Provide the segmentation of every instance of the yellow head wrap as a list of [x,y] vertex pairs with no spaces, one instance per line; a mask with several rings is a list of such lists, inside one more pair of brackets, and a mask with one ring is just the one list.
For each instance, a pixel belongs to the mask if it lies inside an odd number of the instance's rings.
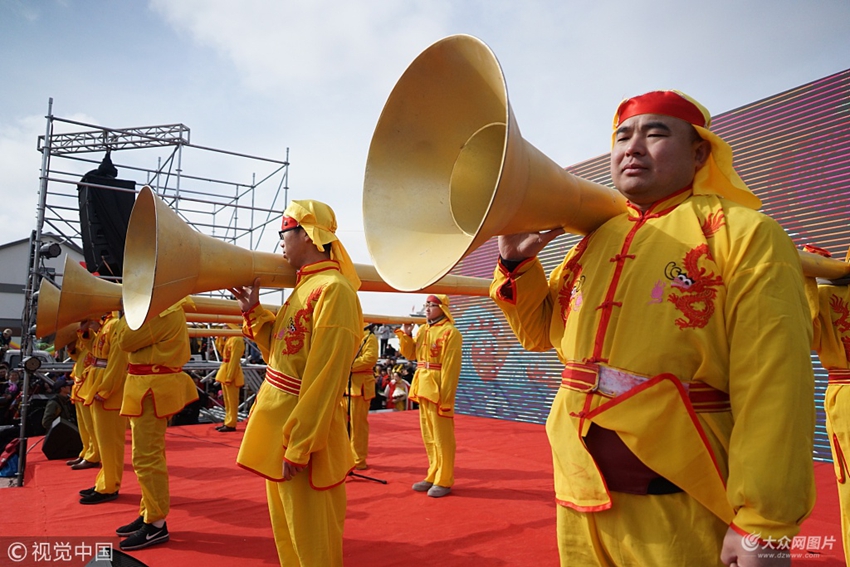
[[439,305],[441,310],[448,320],[454,325],[454,320],[452,315],[449,309],[449,296],[442,294],[432,294],[427,297],[426,301],[431,303],[435,303]]
[[356,272],[354,265],[344,247],[335,234],[337,224],[334,212],[328,205],[314,200],[292,200],[283,213],[284,219],[289,218],[293,219],[303,228],[319,251],[325,251],[325,246],[330,244],[330,258],[339,264],[341,273],[351,282],[355,290],[360,288],[360,279]]
[[616,138],[616,129],[628,118],[642,114],[656,114],[670,116],[684,120],[692,124],[700,136],[711,144],[711,153],[705,164],[696,172],[693,182],[693,194],[717,194],[751,208],[756,209],[761,208],[761,201],[745,184],[733,167],[733,154],[731,146],[714,133],[709,130],[711,118],[706,108],[689,96],[678,91],[655,91],[624,100],[619,106],[615,114],[613,123],[612,146]]

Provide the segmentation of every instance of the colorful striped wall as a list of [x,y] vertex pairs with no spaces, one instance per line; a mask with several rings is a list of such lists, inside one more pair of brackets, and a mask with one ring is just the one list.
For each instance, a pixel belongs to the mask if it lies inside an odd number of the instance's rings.
[[[850,246],[850,69],[714,117],[712,129],[733,145],[737,171],[763,202],[763,211],[780,222],[798,246],[816,244],[842,259]],[[463,369],[457,395],[457,411],[461,413],[534,423],[543,423],[559,383],[562,366],[553,352],[531,353],[523,350],[493,303],[487,299],[454,296],[451,302],[458,326],[464,337]],[[491,278],[498,254],[495,237],[460,262],[453,273]],[[832,460],[824,426],[823,402],[826,374],[814,355],[816,374],[816,399],[817,415],[815,459]],[[571,173],[598,183],[611,185],[607,154],[568,168]],[[552,270],[579,238],[566,234],[548,246],[541,256],[545,269]]]

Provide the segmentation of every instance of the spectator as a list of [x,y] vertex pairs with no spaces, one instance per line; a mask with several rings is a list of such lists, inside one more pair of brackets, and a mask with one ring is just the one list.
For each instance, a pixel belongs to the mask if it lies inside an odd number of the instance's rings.
[[384,391],[387,402],[387,409],[391,408],[395,411],[401,411],[406,410],[409,391],[409,386],[398,372],[394,372],[389,382]]
[[394,331],[392,325],[380,325],[375,333],[379,340],[380,346],[380,357],[387,357],[387,348],[389,345],[389,339],[394,336]]
[[53,386],[54,394],[46,405],[42,419],[42,426],[48,431],[54,420],[58,417],[75,422],[76,420],[73,405],[70,400],[70,394],[73,382],[66,380],[65,376],[57,379]]

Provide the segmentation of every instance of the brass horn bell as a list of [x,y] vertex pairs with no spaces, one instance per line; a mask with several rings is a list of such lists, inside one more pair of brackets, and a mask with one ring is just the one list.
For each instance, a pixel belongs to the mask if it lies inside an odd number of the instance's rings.
[[381,114],[370,145],[365,174],[363,197],[364,228],[368,249],[379,275],[393,287],[407,292],[422,289],[449,272],[455,264],[494,235],[534,232],[561,227],[570,233],[586,234],[625,209],[625,200],[616,190],[573,176],[522,138],[508,99],[504,76],[495,55],[481,40],[467,35],[453,35],[435,43],[414,60],[395,86]]
[[[297,274],[282,255],[248,250],[195,231],[146,186],[139,193],[131,214],[126,235],[123,274],[123,298],[126,321],[131,329],[137,329],[147,320],[188,295],[252,284],[259,277],[261,287],[290,288],[295,286]],[[490,279],[459,276],[450,276],[435,284],[429,291],[435,293],[488,296]],[[362,282],[360,291],[399,292],[382,280],[374,266],[355,264],[356,271]]]

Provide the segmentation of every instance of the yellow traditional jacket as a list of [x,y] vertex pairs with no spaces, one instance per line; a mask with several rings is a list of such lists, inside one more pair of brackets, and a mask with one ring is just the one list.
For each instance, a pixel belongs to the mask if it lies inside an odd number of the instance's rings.
[[243,337],[239,336],[234,336],[226,338],[223,347],[219,349],[222,358],[222,362],[216,374],[215,381],[232,386],[241,387],[244,385],[244,376],[241,364],[241,360],[245,350],[245,345]]
[[433,324],[427,323],[419,327],[415,339],[398,329],[394,330],[400,342],[400,352],[407,360],[416,360],[417,368],[412,381],[409,396],[410,400],[417,401],[421,398],[438,405],[438,415],[445,417],[454,417],[455,397],[461,368],[462,356],[462,336],[455,326],[446,317]]
[[374,367],[379,357],[379,349],[377,337],[371,331],[365,331],[361,343],[362,347],[354,360],[351,369],[351,391],[348,393],[352,396],[361,396],[366,400],[370,400],[374,398],[376,394],[375,379],[373,372]]
[[79,396],[85,400],[85,405],[91,405],[97,393],[97,384],[106,368],[104,362],[97,361],[108,361],[110,353],[111,342],[113,337],[112,329],[116,320],[111,312],[102,321],[100,328],[94,336],[89,353],[89,365],[84,369],[85,375],[83,386],[79,389]]
[[324,490],[341,483],[354,465],[347,433],[343,395],[362,332],[362,314],[356,291],[341,273],[337,262],[328,260],[308,265],[299,270],[295,287],[276,315],[258,305],[244,314],[243,332],[256,343],[268,365],[266,376],[252,408],[237,459],[238,464],[270,480],[281,481],[284,461],[299,465],[308,465],[311,487]]
[[163,418],[176,414],[188,404],[198,399],[197,390],[191,378],[181,368],[191,357],[186,319],[181,305],[177,304],[167,309],[133,332],[122,317],[116,325],[115,344],[128,353],[128,372],[125,384],[121,415],[133,417],[142,415],[142,402],[149,393],[153,398],[156,417]]
[[845,452],[850,445],[850,428],[845,425],[847,416],[850,415],[850,356],[850,286],[818,285],[817,289],[818,303],[817,315],[814,321],[813,349],[817,352],[822,364],[829,374],[829,380],[824,399],[824,408],[826,415],[826,427],[831,447],[836,478],[841,483],[847,482],[848,472]]
[[[618,433],[623,442],[649,467],[690,494],[736,530],[776,539],[795,535],[814,504],[812,457],[814,420],[813,373],[810,361],[811,317],[805,297],[799,255],[779,224],[762,214],[714,195],[693,196],[687,189],[658,202],[643,214],[632,207],[584,238],[546,279],[539,259],[527,259],[510,273],[499,262],[490,291],[524,348],[534,351],[554,350],[567,368],[547,421],[547,431],[553,451],[556,495],[559,503],[583,511],[607,510],[612,504],[605,484],[583,442],[591,422]],[[615,398],[567,387],[570,372],[592,372],[598,364],[651,379]],[[729,394],[731,411],[695,409],[685,389],[694,381]]]
[[74,385],[72,388],[71,399],[76,403],[85,403],[85,398],[80,395],[80,390],[83,386],[86,374],[86,363],[95,334],[90,330],[83,330],[77,329],[76,350],[75,358],[72,357],[75,363],[72,369],[71,375],[74,380]]

